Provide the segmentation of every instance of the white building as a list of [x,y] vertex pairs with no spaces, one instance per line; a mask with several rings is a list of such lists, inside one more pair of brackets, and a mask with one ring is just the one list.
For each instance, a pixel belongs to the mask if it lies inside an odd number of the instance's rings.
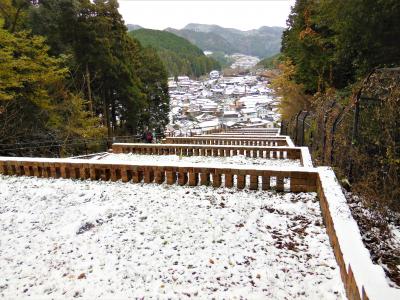
[[225,122],[229,122],[227,121],[234,122],[239,122],[241,116],[239,112],[235,111],[224,111],[223,117],[224,121]]
[[245,121],[250,121],[250,119],[255,118],[257,118],[257,111],[253,108],[244,108],[246,109],[242,109],[241,112],[243,116],[242,120]]
[[214,70],[210,72],[209,75],[210,79],[218,79],[220,76],[219,72],[216,70]]
[[220,126],[218,119],[213,119],[215,120],[207,121],[203,122],[198,124],[198,127],[203,131],[211,130],[219,128],[219,124]]

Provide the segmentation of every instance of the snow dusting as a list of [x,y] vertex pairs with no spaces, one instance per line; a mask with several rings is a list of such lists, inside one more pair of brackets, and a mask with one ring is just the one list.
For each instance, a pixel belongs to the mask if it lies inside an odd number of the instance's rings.
[[0,294],[1,298],[70,298],[75,297],[113,299],[142,297],[163,299],[170,298],[223,299],[346,299],[339,272],[322,220],[319,204],[314,193],[293,194],[204,187],[181,187],[173,185],[135,184],[26,177],[0,176]]
[[[128,153],[130,154],[111,154],[101,157],[101,161],[116,162],[145,163],[173,163],[177,162],[188,163],[201,163],[222,165],[220,164],[229,165],[236,165],[253,166],[257,165],[261,166],[282,167],[301,167],[301,164],[300,160],[286,159],[277,159],[255,158],[250,158],[243,155],[237,155],[228,157],[200,156],[189,156],[167,155],[143,155]],[[96,156],[94,159],[98,159]]]

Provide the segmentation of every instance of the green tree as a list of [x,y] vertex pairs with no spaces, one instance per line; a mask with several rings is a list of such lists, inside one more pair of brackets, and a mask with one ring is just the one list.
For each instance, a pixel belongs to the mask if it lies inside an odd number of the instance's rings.
[[92,2],[88,0],[41,0],[39,6],[32,7],[30,17],[31,27],[38,33],[47,37],[53,51],[58,54],[63,53],[72,53],[71,67],[74,71],[74,85],[79,87],[88,100],[88,109],[103,119],[103,123],[108,129],[108,136],[123,133],[135,133],[141,129],[143,119],[141,115],[142,107],[146,107],[148,99],[154,97],[150,93],[155,91],[143,88],[148,84],[139,78],[138,73],[141,66],[146,69],[147,65],[142,63],[143,55],[141,45],[134,39],[128,37],[126,28],[121,16],[118,11],[118,2],[114,0],[97,0]]
[[293,79],[298,83],[304,84],[305,92],[311,94],[317,91],[323,91],[328,88],[342,89],[364,76],[377,67],[396,65],[400,63],[400,52],[398,48],[397,41],[400,34],[400,6],[397,0],[356,0],[352,1],[336,0],[317,1],[313,0],[297,0],[287,21],[288,27],[283,34],[282,43],[282,53],[291,60],[296,69]]
[[151,128],[155,128],[158,133],[163,132],[163,128],[168,124],[169,101],[167,75],[167,72],[155,50],[151,48],[144,48],[142,54],[142,66],[139,70],[139,77],[143,84],[142,88],[147,97],[146,105],[142,111],[141,115],[142,119],[142,126],[146,125]]
[[84,109],[84,100],[76,94],[71,93],[66,86],[68,70],[64,65],[66,57],[56,58],[48,55],[49,49],[43,37],[37,36],[30,36],[28,32],[20,32],[13,34],[0,28],[0,121],[1,125],[0,140],[7,142],[24,139],[49,137],[50,136],[62,139],[66,139],[74,136],[87,137],[97,134],[101,134],[101,130],[96,126],[99,121],[86,113]]

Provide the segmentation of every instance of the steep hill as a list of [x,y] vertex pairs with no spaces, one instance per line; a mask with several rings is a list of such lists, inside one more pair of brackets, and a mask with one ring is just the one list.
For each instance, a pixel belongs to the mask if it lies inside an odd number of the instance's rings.
[[166,31],[171,32],[188,40],[203,50],[214,51],[212,52],[217,52],[221,51],[225,53],[230,54],[238,52],[237,48],[218,34],[211,32],[202,32],[187,30],[185,29],[179,30],[171,28],[167,28]]
[[284,28],[280,27],[270,27],[264,26],[257,29],[243,31],[231,28],[226,28],[216,25],[197,24],[191,23],[180,30],[169,28],[165,29],[187,39],[199,47],[204,50],[217,51],[222,51],[228,54],[231,54],[237,52],[262,58],[271,56],[280,52],[281,38]]
[[219,63],[213,59],[205,56],[202,50],[185,39],[170,32],[147,29],[139,29],[127,33],[131,36],[136,38],[145,47],[151,47],[157,50],[160,57],[163,61],[170,75],[175,76],[185,74],[191,76],[199,76],[207,73],[214,69],[220,69]]

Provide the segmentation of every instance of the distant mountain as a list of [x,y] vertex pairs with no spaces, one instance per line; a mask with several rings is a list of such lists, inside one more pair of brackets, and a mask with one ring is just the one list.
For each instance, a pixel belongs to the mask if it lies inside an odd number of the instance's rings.
[[192,23],[179,30],[168,27],[166,30],[187,39],[194,44],[204,50],[217,51],[221,51],[228,54],[239,53],[256,56],[260,58],[268,57],[273,55],[279,53],[281,45],[281,38],[284,27],[269,27],[265,26],[258,29],[243,31],[231,28],[226,28],[216,25],[198,24]]
[[135,24],[127,24],[128,31],[137,30],[142,28],[144,28],[140,26]]
[[185,29],[179,30],[171,28],[167,28],[166,31],[173,33],[186,39],[200,48],[204,51],[207,50],[215,52],[221,51],[229,54],[237,52],[235,47],[230,43],[218,34],[210,32],[202,32],[187,30]]
[[155,49],[164,63],[168,71],[171,76],[185,75],[198,77],[198,76],[206,74],[212,70],[221,68],[217,61],[204,55],[202,50],[185,39],[170,32],[147,29],[139,29],[128,32],[128,34],[138,40],[145,47],[151,47]]

